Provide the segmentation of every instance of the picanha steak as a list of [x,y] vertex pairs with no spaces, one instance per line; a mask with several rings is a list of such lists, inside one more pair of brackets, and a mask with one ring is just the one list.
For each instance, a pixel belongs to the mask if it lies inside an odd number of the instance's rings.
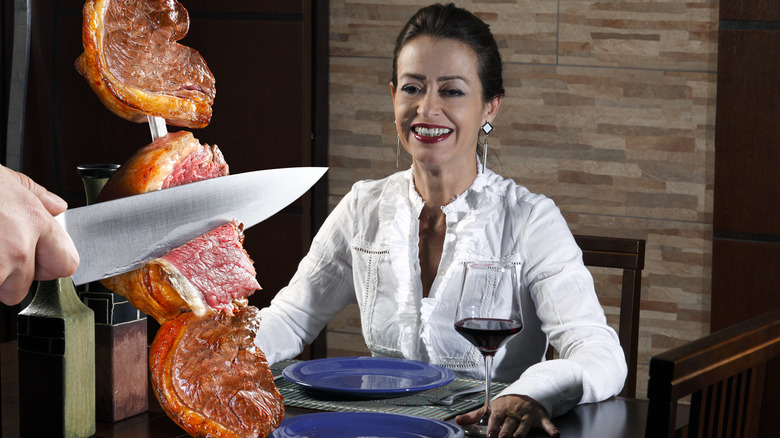
[[[161,323],[191,310],[201,317],[213,309],[232,313],[234,306],[246,305],[246,298],[260,288],[255,278],[256,274],[252,261],[243,248],[242,225],[235,221],[217,228],[181,246],[135,270],[102,280],[106,287],[128,299],[135,307],[153,317]],[[190,132],[180,131],[159,138],[139,150],[112,175],[97,198],[98,202],[139,194],[226,175],[229,168],[217,146],[201,145]]]
[[[284,406],[264,355],[253,343],[260,320],[258,309],[248,304],[247,297],[259,288],[253,263],[244,249],[242,225],[234,220],[194,239],[136,270],[102,280],[105,286],[128,299],[134,306],[157,320],[161,325],[152,344],[149,359],[153,390],[166,414],[193,437],[267,437],[282,421]],[[188,132],[175,132],[159,138],[137,152],[113,174],[99,195],[98,200],[108,200],[226,175],[228,168],[217,146],[202,145]]]
[[135,270],[102,280],[102,284],[111,290],[125,297],[138,309],[162,323],[190,311],[200,317],[216,310],[232,315],[237,308],[247,306],[247,297],[262,287],[257,282],[253,262],[243,248],[243,235],[240,223],[233,221],[196,238]]
[[258,308],[247,306],[232,316],[219,312],[200,317],[191,312],[162,324],[150,348],[150,366],[152,383],[161,405],[171,418],[192,436],[236,438],[247,437],[267,437],[282,421],[284,413],[283,400],[273,381],[273,377],[264,354],[253,343],[260,320]]
[[[253,263],[244,249],[242,225],[235,220],[216,228],[136,270],[103,280],[103,284],[161,323],[151,346],[149,360],[153,390],[166,414],[188,433],[196,437],[266,437],[283,421],[284,407],[265,356],[253,342],[261,320],[258,309],[248,304],[247,297],[259,288]],[[163,117],[169,125],[198,128],[209,125],[215,91],[214,78],[202,57],[194,50],[177,43],[189,30],[189,17],[183,6],[175,0],[86,0],[83,10],[82,39],[85,52],[76,60],[76,68],[87,80],[102,102],[114,113],[128,120],[143,123],[150,117]],[[190,132],[180,131],[162,136],[138,151],[113,174],[97,198],[98,202],[159,190],[228,174],[228,166],[217,146],[202,145]]]
[[146,146],[140,149],[124,163],[120,167],[107,182],[97,198],[98,202],[144,193],[230,174],[229,167],[217,145],[202,145],[189,131],[177,131],[158,138]]
[[196,50],[177,43],[189,31],[189,17],[185,8],[176,0],[88,0],[84,3],[82,38],[84,53],[76,60],[76,68],[87,80],[104,105],[117,115],[133,122],[144,123],[152,116],[162,117],[171,125],[200,129],[210,123],[215,95],[215,79],[201,55]]

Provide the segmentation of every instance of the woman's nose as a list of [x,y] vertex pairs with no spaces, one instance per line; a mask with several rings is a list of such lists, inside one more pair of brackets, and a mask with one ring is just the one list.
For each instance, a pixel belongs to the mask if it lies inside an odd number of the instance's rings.
[[441,102],[440,97],[437,92],[428,91],[423,95],[418,108],[418,114],[426,118],[431,118],[429,117],[435,116],[441,113]]

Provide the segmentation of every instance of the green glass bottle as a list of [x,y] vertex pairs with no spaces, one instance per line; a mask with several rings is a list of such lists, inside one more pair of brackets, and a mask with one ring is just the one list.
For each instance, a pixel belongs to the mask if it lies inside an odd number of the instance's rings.
[[24,437],[88,437],[94,435],[96,426],[95,407],[94,319],[93,311],[83,304],[77,295],[71,277],[39,282],[35,295],[30,304],[18,316],[19,405],[20,419],[20,434]]
[[121,165],[116,164],[87,164],[77,166],[77,173],[81,176],[85,190],[87,206],[93,204],[103,187],[111,176]]

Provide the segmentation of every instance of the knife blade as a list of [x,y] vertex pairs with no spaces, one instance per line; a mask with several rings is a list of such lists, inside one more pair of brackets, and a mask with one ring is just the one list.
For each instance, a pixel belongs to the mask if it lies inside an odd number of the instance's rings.
[[256,171],[220,177],[156,191],[67,210],[54,218],[68,231],[80,256],[79,268],[72,277],[75,284],[80,285],[136,269],[193,239],[235,219],[241,222],[246,229],[270,217],[303,195],[325,174],[327,167],[298,167]]

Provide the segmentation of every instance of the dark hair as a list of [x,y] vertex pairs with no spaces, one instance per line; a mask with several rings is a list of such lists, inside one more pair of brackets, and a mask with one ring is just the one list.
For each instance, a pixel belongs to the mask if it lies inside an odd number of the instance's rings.
[[467,10],[460,8],[451,3],[446,5],[436,4],[420,9],[406,24],[397,37],[393,57],[392,85],[397,88],[397,61],[400,51],[408,43],[419,36],[429,36],[445,39],[452,39],[465,43],[475,52],[478,62],[478,73],[483,89],[483,100],[486,102],[504,94],[502,74],[502,63],[496,42],[487,24]]

